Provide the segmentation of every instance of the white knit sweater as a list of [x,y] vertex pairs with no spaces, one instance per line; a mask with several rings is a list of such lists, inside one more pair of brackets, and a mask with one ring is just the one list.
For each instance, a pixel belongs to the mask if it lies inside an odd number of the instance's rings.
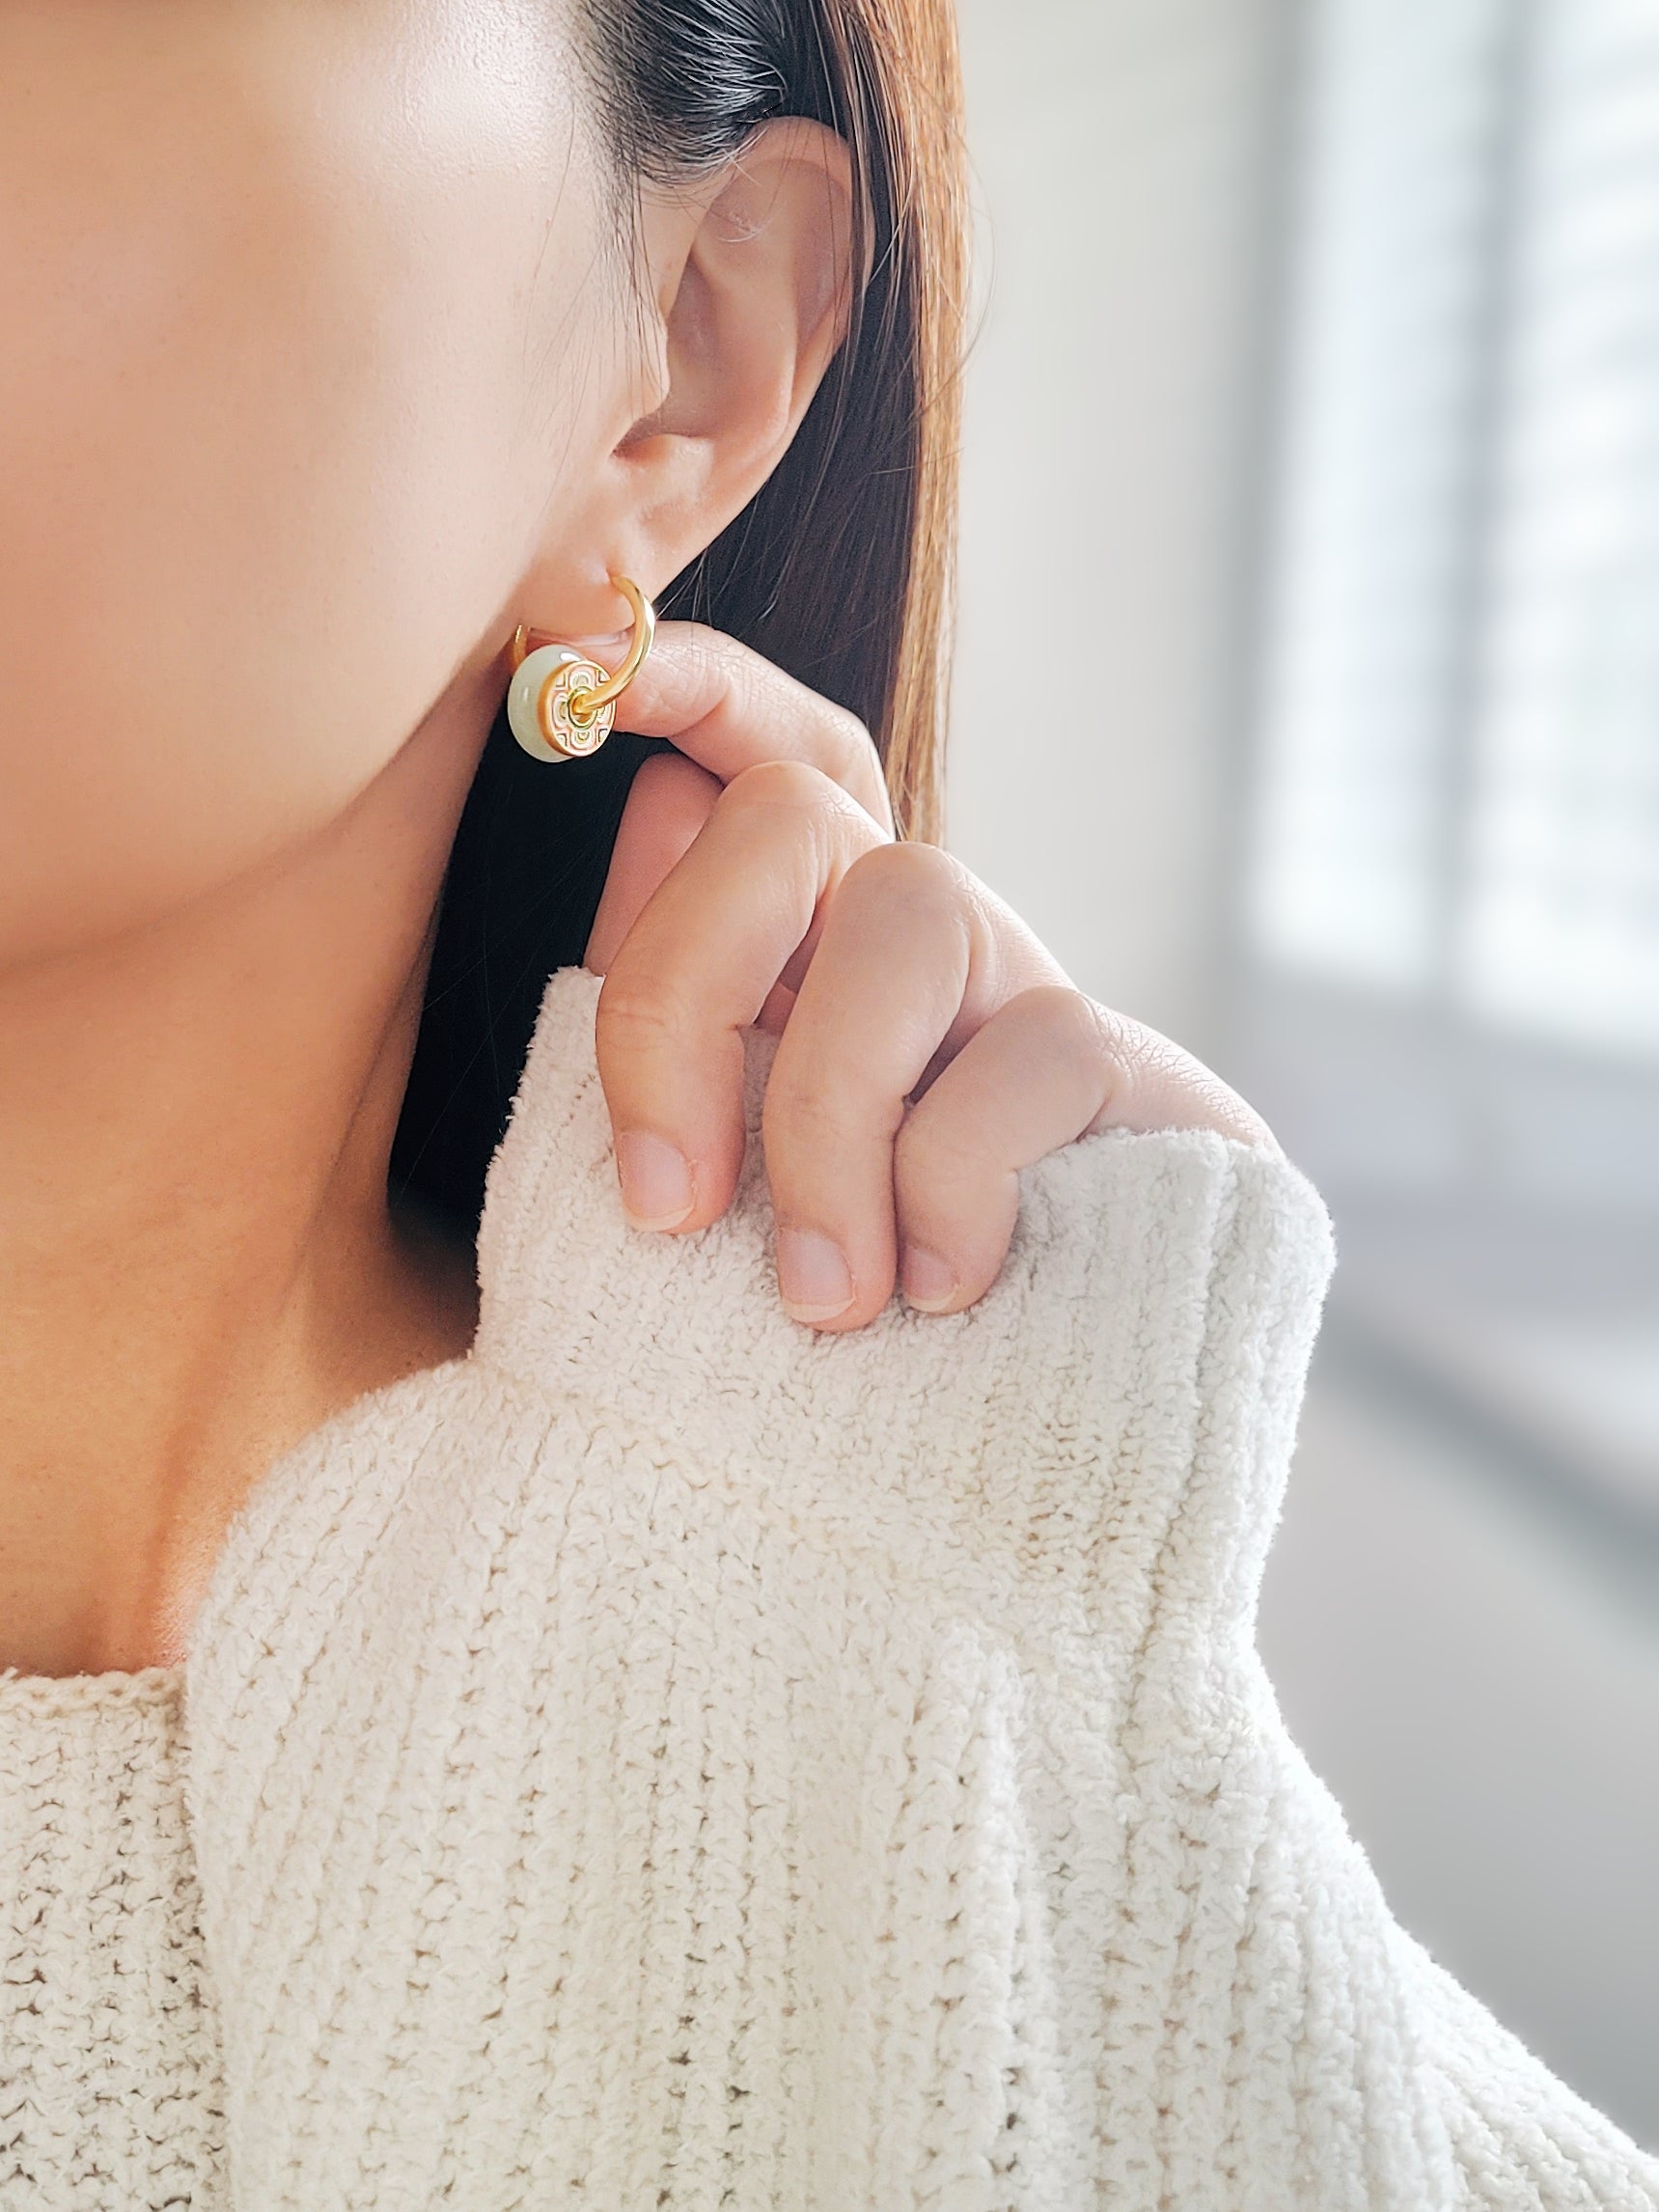
[[[730,1218],[689,1240],[638,1236],[622,1220],[592,1045],[597,981],[574,969],[552,980],[511,1127],[492,1168],[481,1242],[483,1322],[471,1355],[358,1401],[273,1469],[233,1529],[194,1635],[181,1712],[174,1675],[0,1683],[0,2204],[47,2207],[667,2212],[1157,2212],[1659,2206],[1659,2169],[1557,2082],[1401,1933],[1333,1803],[1288,1741],[1253,1647],[1253,1613],[1330,1258],[1323,1208],[1293,1169],[1210,1135],[1098,1136],[1027,1172],[1016,1243],[998,1286],[971,1313],[941,1321],[894,1309],[843,1339],[804,1334],[778,1308],[758,1157]],[[751,1043],[751,1114],[769,1046]]]

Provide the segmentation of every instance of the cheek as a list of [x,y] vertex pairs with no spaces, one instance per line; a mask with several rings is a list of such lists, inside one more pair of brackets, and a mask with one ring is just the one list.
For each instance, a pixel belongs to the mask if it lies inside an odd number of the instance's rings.
[[[572,185],[570,115],[547,54],[442,38],[469,10],[412,11],[423,40],[386,38],[388,8],[247,11],[123,0],[102,9],[22,8],[0,18],[0,269],[12,299],[0,352],[0,958],[61,946],[163,910],[324,825],[383,767],[479,642],[530,557],[561,468],[581,469],[603,435],[580,358],[593,334],[567,318],[565,370],[533,342],[533,292],[594,257],[598,203]],[[556,447],[546,437],[546,393],[569,393]]]

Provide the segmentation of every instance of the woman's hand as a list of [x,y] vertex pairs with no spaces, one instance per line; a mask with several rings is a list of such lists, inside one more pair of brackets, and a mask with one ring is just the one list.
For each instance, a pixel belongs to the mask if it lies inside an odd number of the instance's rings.
[[832,1331],[859,1328],[888,1304],[898,1276],[911,1304],[941,1313],[968,1307],[995,1281],[1015,1225],[1019,1170],[1081,1135],[1103,1129],[1207,1128],[1270,1148],[1274,1141],[1258,1116],[1207,1069],[1167,1039],[1082,996],[1020,919],[954,859],[932,845],[896,843],[878,758],[862,725],[731,639],[695,624],[667,623],[626,701],[626,727],[677,747],[644,763],[631,791],[586,959],[605,979],[597,1015],[597,1062],[614,1124],[625,1208],[641,1228],[684,1231],[707,1226],[730,1205],[742,1157],[742,1031],[758,1022],[782,1033],[764,1099],[763,1137],[784,1303],[796,1319]]

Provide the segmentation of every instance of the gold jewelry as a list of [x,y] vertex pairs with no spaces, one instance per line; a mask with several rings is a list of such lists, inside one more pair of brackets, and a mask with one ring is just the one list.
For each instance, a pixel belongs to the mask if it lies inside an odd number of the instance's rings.
[[654,642],[655,612],[631,580],[615,574],[609,582],[628,601],[634,620],[628,653],[614,676],[566,645],[552,644],[531,649],[526,625],[516,627],[511,649],[514,673],[506,698],[509,723],[520,746],[535,759],[549,763],[591,756],[605,742],[614,725],[616,704],[639,672]]

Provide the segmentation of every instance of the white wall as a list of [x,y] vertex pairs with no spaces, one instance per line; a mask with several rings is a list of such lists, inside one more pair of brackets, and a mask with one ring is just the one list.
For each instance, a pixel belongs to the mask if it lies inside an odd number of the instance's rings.
[[[1236,658],[1240,549],[1259,397],[1256,359],[1267,311],[1262,265],[1284,97],[1289,0],[959,0],[989,301],[968,379],[961,615],[948,820],[950,845],[1031,922],[1082,987],[1204,1051],[1210,1034]],[[1010,713],[1003,689],[1041,678],[1041,707]]]

